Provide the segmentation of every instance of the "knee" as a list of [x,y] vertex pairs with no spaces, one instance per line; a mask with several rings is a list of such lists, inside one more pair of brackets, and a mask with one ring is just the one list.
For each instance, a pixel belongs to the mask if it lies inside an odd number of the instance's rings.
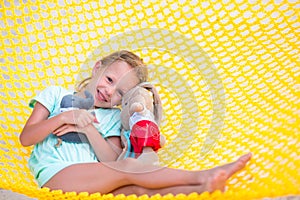
[[122,171],[128,173],[136,173],[140,171],[141,169],[141,164],[142,166],[141,162],[134,158],[127,158],[123,160],[122,160],[119,165],[120,166]]
[[137,159],[133,158],[127,158],[123,160],[122,159],[122,164],[124,167],[125,168],[130,168],[131,170],[132,166],[136,166],[138,161]]

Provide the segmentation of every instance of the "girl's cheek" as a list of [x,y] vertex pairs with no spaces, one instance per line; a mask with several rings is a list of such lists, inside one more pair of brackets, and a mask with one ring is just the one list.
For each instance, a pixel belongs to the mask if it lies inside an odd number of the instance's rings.
[[117,96],[114,96],[114,98],[112,98],[112,103],[113,105],[111,106],[120,105],[121,103],[121,97]]

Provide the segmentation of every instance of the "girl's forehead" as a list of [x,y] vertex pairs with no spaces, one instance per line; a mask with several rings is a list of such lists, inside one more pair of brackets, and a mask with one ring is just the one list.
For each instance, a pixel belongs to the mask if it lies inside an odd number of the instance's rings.
[[133,71],[133,69],[130,65],[123,61],[116,61],[106,67],[105,70],[108,73],[116,74],[117,75],[121,75],[126,73],[130,71]]
[[139,80],[135,72],[135,71],[131,70],[133,71],[130,71],[125,74],[123,74],[123,75],[118,81],[117,86],[125,92],[126,91],[127,91],[135,86],[139,83]]

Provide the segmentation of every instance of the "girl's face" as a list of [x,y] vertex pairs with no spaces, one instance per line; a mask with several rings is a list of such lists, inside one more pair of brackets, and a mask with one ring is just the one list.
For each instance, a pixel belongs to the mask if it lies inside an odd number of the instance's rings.
[[97,107],[110,108],[116,105],[120,105],[122,96],[129,90],[138,84],[139,80],[136,75],[132,67],[123,61],[116,61],[107,67],[101,67],[101,62],[97,63],[94,68],[92,78],[89,84],[90,86],[90,90],[94,95],[94,101],[95,99],[94,105]]

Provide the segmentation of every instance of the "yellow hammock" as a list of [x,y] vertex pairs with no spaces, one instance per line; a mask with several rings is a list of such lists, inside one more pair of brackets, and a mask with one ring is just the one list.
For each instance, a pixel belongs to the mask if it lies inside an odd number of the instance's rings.
[[[1,64],[0,145],[0,187],[40,199],[106,199],[110,198],[123,199],[194,199],[198,198],[225,199],[254,199],[266,197],[275,197],[300,194],[300,97],[300,61],[299,57],[300,35],[300,4],[297,0],[283,1],[240,0],[236,1],[142,1],[83,1],[61,0],[55,3],[33,0],[15,1],[3,0],[0,4],[0,60]],[[114,196],[110,194],[66,193],[44,189],[39,189],[27,166],[27,160],[33,147],[25,148],[20,145],[18,138],[24,124],[31,111],[28,105],[29,100],[46,87],[58,84],[72,89],[75,83],[88,75],[89,69],[95,60],[117,49],[129,49],[141,56],[150,68],[150,78],[157,86],[162,98],[164,109],[164,117],[161,131],[167,136],[167,144],[159,153],[163,165],[176,168],[195,169],[206,169],[232,161],[240,155],[250,151],[255,155],[247,167],[228,181],[226,193],[203,194],[152,196]]]

